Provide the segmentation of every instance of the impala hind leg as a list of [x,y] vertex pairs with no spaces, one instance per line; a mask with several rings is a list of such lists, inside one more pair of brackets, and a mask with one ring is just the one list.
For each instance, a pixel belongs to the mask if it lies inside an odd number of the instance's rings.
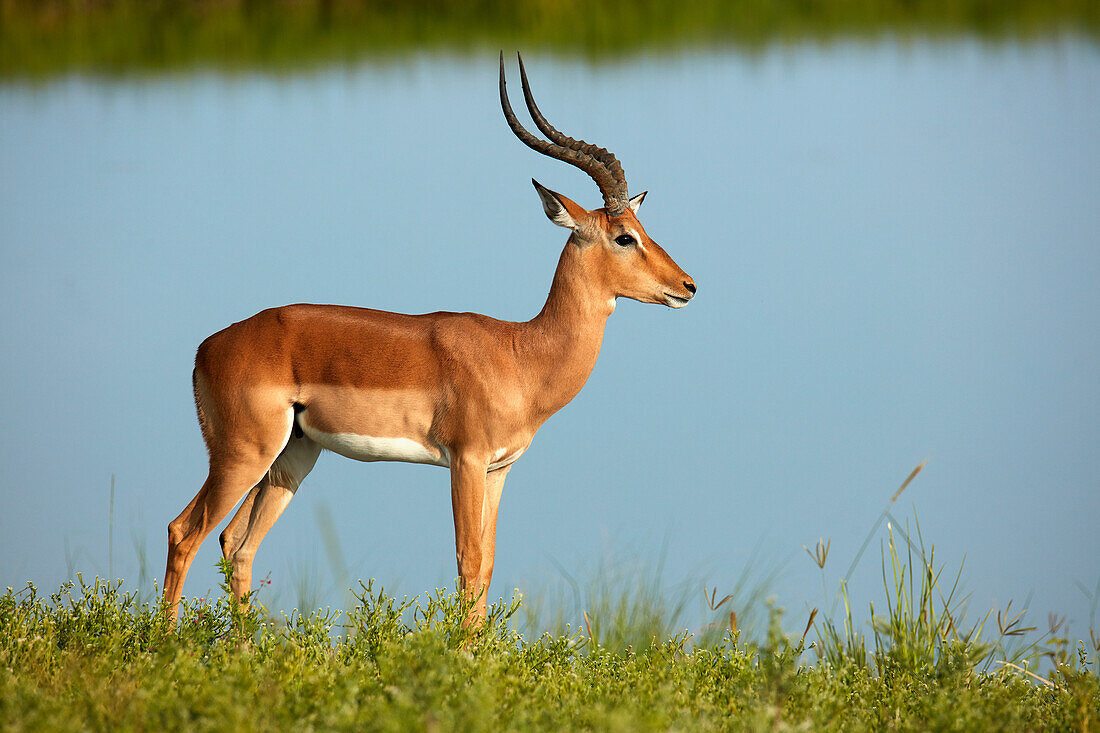
[[252,565],[258,546],[285,509],[308,473],[312,470],[321,450],[320,445],[305,437],[292,437],[263,480],[252,489],[220,537],[223,556],[232,562],[231,588],[238,599],[243,599],[252,589]]
[[233,517],[219,536],[219,542],[223,556],[227,560],[231,560],[234,552],[240,545],[247,529],[250,515],[256,498],[262,489],[270,480],[266,474],[262,481],[252,488],[241,503]]
[[169,524],[168,533],[169,537],[164,589],[165,598],[168,603],[169,620],[175,621],[185,577],[203,541],[248,490],[256,484],[267,468],[257,463],[227,469],[212,466],[210,474],[199,492],[177,518]]
[[249,432],[227,437],[221,431],[221,426],[206,424],[204,432],[211,455],[209,474],[201,489],[181,513],[168,527],[168,548],[164,586],[168,619],[175,622],[185,577],[203,541],[239,500],[263,479],[287,442],[291,432],[292,411],[286,409],[266,412],[266,419],[254,419],[247,424]]

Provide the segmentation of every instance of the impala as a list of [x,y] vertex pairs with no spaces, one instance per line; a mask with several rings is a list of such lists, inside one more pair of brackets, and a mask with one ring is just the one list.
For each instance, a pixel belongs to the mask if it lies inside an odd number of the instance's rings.
[[519,61],[524,97],[533,120],[548,140],[533,135],[519,123],[507,98],[503,53],[498,87],[504,116],[517,138],[536,151],[580,168],[596,182],[605,206],[591,211],[532,180],[548,219],[570,231],[542,311],[528,322],[508,322],[473,313],[442,312],[408,315],[354,307],[297,304],[266,310],[208,337],[197,350],[192,384],[200,426],[209,454],[209,474],[200,491],[170,525],[164,591],[171,621],[175,620],[186,574],[203,540],[243,496],[245,500],[220,536],[222,553],[232,566],[231,587],[238,598],[246,598],[251,585],[252,562],[260,542],[286,508],[323,448],[360,461],[398,461],[439,465],[449,469],[458,571],[462,592],[471,604],[468,620],[477,624],[486,614],[486,593],[493,571],[497,513],[506,474],[527,448],[540,426],[577,395],[595,366],[606,322],[619,297],[680,308],[697,292],[693,280],[646,233],[636,215],[645,193],[630,198],[622,165],[609,151],[565,136],[549,124],[535,104],[520,57]]

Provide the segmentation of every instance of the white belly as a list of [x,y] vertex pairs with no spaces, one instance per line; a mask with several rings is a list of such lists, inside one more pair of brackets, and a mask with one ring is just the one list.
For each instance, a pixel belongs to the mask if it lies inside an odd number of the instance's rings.
[[332,434],[319,431],[302,424],[302,428],[306,435],[324,448],[349,458],[362,461],[393,461],[436,465],[446,467],[450,465],[449,454],[445,447],[429,447],[409,438],[397,437],[383,437],[345,433]]

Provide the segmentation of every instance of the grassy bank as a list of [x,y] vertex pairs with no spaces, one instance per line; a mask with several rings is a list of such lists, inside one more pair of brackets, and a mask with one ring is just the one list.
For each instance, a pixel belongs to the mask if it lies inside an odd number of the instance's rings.
[[[986,634],[983,622],[967,628],[930,555],[913,557],[908,543],[896,546],[893,532],[883,561],[886,595],[866,633],[844,612],[835,621],[815,612],[785,632],[782,611],[769,604],[768,631],[752,641],[714,591],[708,598],[716,621],[697,631],[652,636],[652,627],[624,628],[640,617],[622,604],[654,609],[653,598],[625,598],[601,609],[581,627],[535,637],[515,631],[520,600],[492,605],[487,626],[475,634],[464,628],[458,595],[441,590],[415,599],[393,599],[371,585],[361,586],[351,609],[272,618],[262,611],[242,611],[230,595],[187,603],[178,632],[168,632],[156,604],[141,604],[116,583],[68,584],[46,599],[31,586],[0,596],[0,719],[7,730],[161,729],[259,730],[333,728],[460,730],[544,729],[657,730],[680,729],[758,730],[787,725],[819,730],[1095,730],[1100,723],[1100,693],[1096,641],[1072,643],[1052,633],[1013,650],[1005,643],[1024,632],[1020,617],[997,614],[997,628]],[[1044,675],[1034,673],[1045,656],[1052,662]]]
[[940,37],[966,34],[992,40],[1041,38],[1067,31],[1100,38],[1100,5],[1093,0],[885,0],[871,4],[860,0],[731,0],[706,0],[683,4],[646,0],[602,0],[592,3],[552,0],[515,3],[502,0],[423,0],[405,3],[380,0],[278,0],[269,3],[240,0],[97,0],[0,0],[0,78],[38,78],[75,71],[105,74],[210,67],[222,69],[294,69],[337,62],[384,61],[399,55],[441,51],[456,53],[513,48],[606,57],[697,48],[735,47],[751,51],[775,43],[875,37],[885,34]]

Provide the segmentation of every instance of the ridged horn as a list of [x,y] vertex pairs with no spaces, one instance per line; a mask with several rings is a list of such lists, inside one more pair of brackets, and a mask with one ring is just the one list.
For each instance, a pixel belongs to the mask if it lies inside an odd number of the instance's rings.
[[609,215],[619,215],[629,206],[625,174],[617,158],[607,150],[566,136],[554,128],[539,111],[531,94],[521,58],[519,59],[522,85],[526,102],[532,117],[539,129],[554,142],[548,142],[531,134],[520,124],[513,111],[507,96],[504,61],[502,51],[500,57],[500,77],[499,86],[502,109],[507,122],[515,135],[526,145],[535,151],[578,167],[590,176],[599,188]]
[[537,127],[554,143],[589,155],[601,163],[613,177],[616,183],[616,198],[626,202],[629,198],[625,174],[621,164],[614,154],[604,148],[569,137],[560,132],[549,123],[539,109],[532,94],[521,55],[517,53],[521,78],[521,82],[527,107]]

